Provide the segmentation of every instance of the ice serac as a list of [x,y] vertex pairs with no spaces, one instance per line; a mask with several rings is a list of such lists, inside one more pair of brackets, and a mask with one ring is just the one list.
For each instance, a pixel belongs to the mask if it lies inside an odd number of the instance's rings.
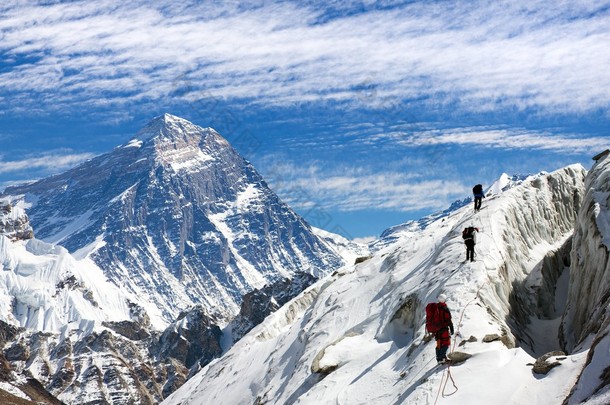
[[605,154],[590,170],[586,179],[586,192],[575,227],[571,257],[572,267],[567,309],[562,321],[562,328],[564,344],[569,351],[579,351],[590,347],[586,365],[567,403],[578,404],[587,401],[591,403],[610,403],[609,389],[610,383],[608,356],[610,349],[610,284],[610,263],[609,258],[610,242],[610,155]]
[[244,159],[213,129],[200,127],[180,118],[166,114],[151,121],[130,142],[64,173],[24,186],[7,188],[4,193],[13,200],[22,197],[30,206],[27,211],[38,239],[64,246],[78,258],[89,257],[105,271],[108,278],[132,295],[139,297],[149,310],[153,324],[164,325],[174,320],[179,313],[195,305],[201,305],[212,315],[228,320],[239,311],[242,296],[252,290],[302,271],[318,276],[328,273],[342,264],[341,258],[311,232],[311,228],[273,193],[251,164]]

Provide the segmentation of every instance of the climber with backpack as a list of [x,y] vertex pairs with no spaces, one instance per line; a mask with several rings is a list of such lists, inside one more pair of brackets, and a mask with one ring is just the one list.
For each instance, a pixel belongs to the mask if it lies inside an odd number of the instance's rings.
[[474,208],[475,212],[478,212],[481,208],[482,198],[486,197],[485,196],[483,190],[483,186],[480,184],[478,184],[473,187],[474,203]]
[[462,237],[466,246],[466,261],[471,260],[469,261],[473,262],[476,260],[474,259],[475,253],[474,248],[476,244],[476,233],[479,231],[477,227],[469,226],[464,229],[462,233]]
[[438,364],[443,364],[449,361],[447,357],[447,352],[451,342],[451,336],[454,332],[454,327],[451,318],[451,314],[446,304],[446,295],[441,293],[438,297],[438,302],[430,303],[426,306],[426,332],[434,334],[436,342],[436,358]]

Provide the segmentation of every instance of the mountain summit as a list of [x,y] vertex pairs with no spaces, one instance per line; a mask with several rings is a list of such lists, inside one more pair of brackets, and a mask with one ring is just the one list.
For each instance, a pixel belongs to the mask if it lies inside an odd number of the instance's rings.
[[313,233],[310,227],[272,192],[257,171],[221,136],[211,128],[203,128],[168,113],[152,120],[127,143],[66,172],[31,184],[7,188],[3,196],[11,200],[24,200],[36,237],[50,243],[62,245],[78,258],[90,257],[106,273],[107,277],[148,310],[152,323],[162,327],[183,311],[197,304],[221,319],[229,319],[238,313],[242,295],[254,289],[301,272],[317,276],[328,273],[343,264],[341,259]]

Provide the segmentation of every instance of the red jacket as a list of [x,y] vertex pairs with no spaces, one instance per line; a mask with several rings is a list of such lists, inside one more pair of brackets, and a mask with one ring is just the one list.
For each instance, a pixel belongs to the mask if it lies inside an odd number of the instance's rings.
[[454,328],[451,317],[451,314],[446,304],[446,303],[439,302],[438,304],[439,308],[443,310],[443,314],[445,326],[435,333],[435,338],[437,341],[437,345],[444,346],[449,346],[451,342],[450,336],[454,333]]

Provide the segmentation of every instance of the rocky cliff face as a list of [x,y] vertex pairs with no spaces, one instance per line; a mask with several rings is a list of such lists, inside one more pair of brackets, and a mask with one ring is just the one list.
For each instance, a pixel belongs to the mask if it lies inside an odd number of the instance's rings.
[[195,305],[201,305],[210,313],[228,320],[239,312],[242,295],[301,270],[317,276],[328,273],[342,264],[342,260],[311,232],[310,227],[277,197],[251,165],[246,161],[214,130],[201,128],[185,120],[167,114],[152,121],[132,141],[65,173],[25,186],[8,188],[4,193],[12,200],[22,199],[31,206],[28,213],[37,237],[63,246],[80,258],[89,257],[103,269],[108,278],[141,302],[149,310],[152,324],[161,325],[172,322],[179,313]]
[[266,317],[295,297],[316,281],[316,278],[306,273],[298,273],[291,279],[284,279],[248,293],[243,297],[240,312],[230,323],[230,328],[233,341],[239,340],[254,327],[264,321]]

